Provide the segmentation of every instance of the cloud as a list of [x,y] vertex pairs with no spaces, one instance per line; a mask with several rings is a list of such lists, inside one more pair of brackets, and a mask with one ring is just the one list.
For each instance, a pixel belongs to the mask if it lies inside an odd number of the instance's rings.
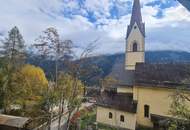
[[[40,33],[48,27],[53,27],[57,28],[63,39],[71,39],[79,46],[84,47],[88,43],[96,39],[99,39],[97,43],[98,46],[97,53],[108,53],[125,52],[125,38],[127,29],[130,19],[132,4],[131,0],[26,0],[5,0],[7,1],[0,0],[0,31],[3,35],[14,26],[18,26],[25,39],[27,44],[32,44],[36,38],[40,35]],[[177,2],[172,0],[141,0],[143,19],[146,25],[146,47],[148,50],[165,49],[177,49],[189,51],[190,49],[189,39],[190,29],[190,12],[189,12]]]

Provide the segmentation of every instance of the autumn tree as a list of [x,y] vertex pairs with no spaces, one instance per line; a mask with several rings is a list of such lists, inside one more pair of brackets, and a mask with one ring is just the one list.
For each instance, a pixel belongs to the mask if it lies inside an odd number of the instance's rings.
[[[65,61],[69,61],[72,57],[72,47],[73,45],[71,40],[62,40],[59,35],[56,29],[54,28],[47,28],[43,33],[43,34],[39,36],[39,38],[35,41],[38,42],[34,45],[38,50],[40,54],[41,55],[45,58],[50,58],[55,61],[55,79],[54,77],[55,84],[55,88],[56,88],[60,87],[58,85],[59,65],[59,62],[62,61],[67,62]],[[61,113],[62,109],[61,107],[62,105],[62,101],[64,100],[62,96],[60,96],[59,101],[59,130],[60,128]]]
[[[20,106],[19,111],[22,116],[28,116],[28,113],[31,117],[36,116],[29,113],[32,113],[29,111],[35,112],[31,109],[35,108],[32,106],[35,106],[41,99],[43,93],[45,89],[47,89],[48,82],[42,69],[41,68],[30,65],[25,65],[18,71],[13,73],[10,80],[10,86],[14,86],[10,89],[7,90],[11,91],[11,96],[9,97],[10,101],[10,105],[15,106]],[[15,108],[10,108],[9,112],[10,114],[14,114],[16,112],[12,111]]]
[[[59,127],[58,127],[60,130],[60,123],[63,112],[64,101],[67,100],[68,102],[68,109],[69,115],[67,123],[67,129],[69,128],[70,120],[70,118],[75,110],[78,110],[80,106],[80,98],[78,98],[80,94],[79,89],[81,85],[82,84],[80,80],[79,81],[81,75],[87,72],[87,70],[81,69],[83,64],[84,59],[90,56],[91,56],[93,49],[94,51],[96,41],[93,42],[87,45],[87,46],[82,52],[80,55],[76,54],[72,51],[73,47],[72,41],[68,40],[62,40],[59,35],[56,29],[52,28],[49,28],[44,31],[42,35],[36,40],[37,42],[34,46],[37,48],[43,57],[47,57],[53,59],[55,62],[55,85],[54,89],[59,89],[59,115],[58,113],[59,119]],[[65,78],[66,73],[60,73],[60,70],[59,65],[60,61],[64,62],[64,63],[68,68],[67,74],[71,75],[70,76],[66,76],[67,78],[70,77],[68,81],[61,78],[63,77]],[[81,62],[78,62],[72,61],[72,63],[70,59],[74,56],[77,56],[74,58]],[[69,90],[65,90],[65,88],[69,87],[70,86],[70,92],[69,91]],[[65,96],[66,92],[67,94],[71,93],[70,94],[70,96]],[[65,83],[61,82],[65,80]]]
[[0,68],[0,83],[2,88],[1,89],[2,92],[1,93],[3,101],[3,105],[4,111],[5,113],[9,113],[10,109],[10,107],[14,93],[14,91],[13,91],[15,86],[13,84],[13,75],[21,68],[24,63],[25,55],[25,47],[23,38],[19,31],[17,27],[15,27],[10,30],[10,31],[7,38],[5,38],[2,42],[3,46],[1,48],[1,56],[4,63]]
[[84,95],[84,91],[85,87],[83,84],[83,90],[81,91],[80,87],[82,84],[83,83],[79,80],[82,75],[88,75],[86,74],[90,71],[83,67],[86,58],[92,56],[94,49],[95,51],[96,45],[96,41],[98,40],[95,40],[87,45],[82,51],[77,58],[79,62],[68,62],[69,71],[68,73],[72,78],[71,94],[68,100],[68,110],[69,114],[66,125],[67,125],[67,130],[69,130],[71,121],[70,123],[70,121],[72,116],[72,113],[77,112],[78,112],[81,105],[81,100],[80,96],[82,97],[81,93],[79,92],[83,92]]
[[4,65],[0,67],[0,85],[1,89],[0,90],[1,90],[0,94],[1,92],[2,107],[4,111],[4,113],[9,113],[11,109],[11,103],[14,98],[13,97],[14,93],[13,88],[14,90],[14,86],[12,84],[12,77],[14,73],[12,69],[10,69],[10,66],[6,65]]
[[47,79],[46,79],[44,71],[41,68],[31,65],[28,64],[24,66],[19,72],[15,73],[14,77],[15,81],[15,86],[18,86],[16,94],[17,93],[19,95],[16,101],[18,103],[22,105],[23,107],[21,108],[25,109],[26,103],[31,101],[31,102],[39,100],[42,97],[40,97],[44,91],[46,88],[47,90],[48,83]]
[[172,102],[170,111],[170,115],[171,114],[176,118],[170,121],[169,130],[189,130],[190,128],[190,106],[187,104],[190,104],[190,93],[187,91],[185,90],[188,88],[178,88],[175,93],[171,96],[172,98]]
[[57,30],[55,28],[49,27],[51,28],[47,28],[44,32],[43,30],[43,34],[39,36],[36,40],[36,44],[34,44],[34,48],[35,46],[42,57],[43,56],[45,58],[49,58],[55,61],[55,84],[57,87],[57,82],[59,67],[59,62],[62,61],[67,60],[71,58],[72,58],[72,45],[73,45],[71,40],[62,40],[59,35]]
[[78,79],[68,74],[61,73],[59,76],[58,84],[59,86],[58,88],[59,94],[62,98],[62,104],[61,109],[62,107],[62,113],[61,111],[62,115],[64,110],[64,102],[67,101],[67,107],[69,115],[68,114],[67,125],[68,129],[69,129],[70,123],[70,119],[72,115],[72,113],[75,111],[79,111],[75,108],[78,108],[78,110],[81,104],[82,99],[84,90],[84,84]]

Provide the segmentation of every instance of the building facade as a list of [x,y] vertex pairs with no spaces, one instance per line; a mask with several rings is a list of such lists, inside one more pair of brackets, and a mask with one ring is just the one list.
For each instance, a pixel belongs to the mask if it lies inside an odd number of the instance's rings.
[[163,123],[167,120],[173,118],[170,112],[172,100],[172,95],[176,92],[176,88],[185,86],[184,92],[190,93],[190,84],[187,79],[190,79],[190,74],[187,72],[190,72],[190,64],[182,64],[178,63],[174,64],[170,63],[164,64],[150,64],[145,62],[145,25],[142,21],[141,13],[140,0],[134,0],[131,19],[130,24],[128,27],[126,38],[126,52],[125,65],[121,66],[120,70],[116,69],[117,71],[112,73],[110,76],[114,77],[118,82],[114,87],[112,87],[108,90],[105,89],[97,99],[97,114],[96,121],[99,123],[118,128],[130,130],[135,130],[140,126],[154,128],[164,128],[167,124]]

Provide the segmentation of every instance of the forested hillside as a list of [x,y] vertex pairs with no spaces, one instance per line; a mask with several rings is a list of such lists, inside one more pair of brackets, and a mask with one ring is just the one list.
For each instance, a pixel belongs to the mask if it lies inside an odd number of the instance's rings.
[[[99,84],[99,79],[101,79],[108,75],[112,70],[112,66],[115,64],[124,64],[124,61],[125,57],[124,53],[119,53],[121,54],[106,55],[102,55],[89,58],[82,62],[83,65],[82,66],[87,69],[88,73],[89,71],[88,75],[84,75],[80,77],[85,83],[86,84],[90,86]],[[149,51],[145,53],[146,61],[146,62],[151,63],[159,63],[178,62],[190,62],[190,53],[186,52],[170,51]],[[53,71],[54,66],[54,62],[51,60],[44,60],[44,59],[34,55],[30,55],[28,61],[27,60],[28,63],[36,65],[42,67],[46,73],[47,76],[50,80],[53,76],[54,78],[54,69]],[[59,65],[61,69],[62,68],[63,71],[67,70],[67,67],[63,64],[65,63],[62,63]],[[74,61],[77,62],[81,62],[79,61]]]

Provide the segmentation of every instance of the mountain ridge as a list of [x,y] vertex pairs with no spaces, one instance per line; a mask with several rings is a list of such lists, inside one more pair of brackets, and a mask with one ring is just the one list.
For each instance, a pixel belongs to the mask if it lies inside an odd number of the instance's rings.
[[[83,61],[84,65],[85,63],[84,67],[88,68],[89,74],[88,76],[86,75],[80,77],[80,78],[86,85],[91,86],[99,84],[99,80],[104,78],[109,75],[112,71],[113,66],[118,64],[118,66],[124,66],[125,56],[125,54],[123,53],[118,53],[116,54],[110,54],[97,56],[86,58],[84,63]],[[190,63],[190,54],[189,52],[181,51],[149,51],[145,52],[145,62],[148,63]],[[53,61],[51,60],[44,60],[37,58],[34,56],[35,57],[30,57],[27,62],[34,65],[39,66],[44,69],[45,72],[47,77],[49,78],[53,77],[54,73],[54,71],[53,69],[55,65]],[[67,69],[66,68],[62,62],[60,66],[61,70]],[[94,69],[94,66],[97,66],[98,69]]]

